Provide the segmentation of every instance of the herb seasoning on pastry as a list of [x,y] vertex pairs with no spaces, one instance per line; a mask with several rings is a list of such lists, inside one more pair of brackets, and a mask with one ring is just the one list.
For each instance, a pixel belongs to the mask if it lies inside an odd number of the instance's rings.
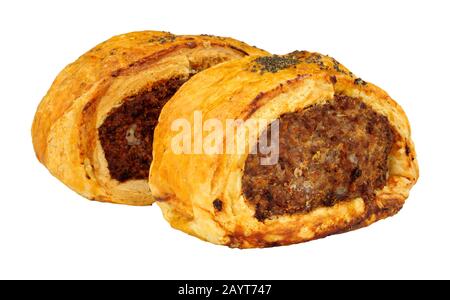
[[101,201],[138,205],[147,205],[153,202],[148,185],[148,176],[152,155],[152,145],[153,133],[161,109],[177,90],[194,74],[219,63],[249,55],[266,55],[268,53],[233,39],[210,36],[179,36],[164,32],[146,31],[119,35],[95,47],[68,66],[61,72],[40,104],[36,113],[32,129],[34,148],[38,158],[49,170],[55,176],[68,186],[85,197]]
[[[167,104],[162,111],[155,132],[153,148],[153,160],[149,179],[152,192],[167,219],[173,227],[213,243],[242,248],[265,247],[303,242],[367,226],[378,220],[394,215],[400,210],[418,178],[418,164],[407,118],[401,107],[381,89],[355,76],[333,58],[316,53],[299,51],[283,56],[246,57],[213,67],[192,78]],[[207,120],[217,120],[225,129],[227,120],[240,120],[235,131],[244,128],[244,134],[232,134],[232,145],[245,145],[242,152],[215,151],[191,153],[174,149],[174,142],[179,134],[173,123],[181,118],[198,131],[192,137],[207,136],[212,127],[205,128]],[[272,163],[263,163],[269,152],[254,151],[275,134],[277,143],[276,158]],[[257,127],[257,139],[252,139],[248,124],[261,119],[266,120],[266,125]],[[215,139],[216,149],[222,149],[231,142],[228,134]],[[199,131],[194,114],[201,114],[203,127]]]

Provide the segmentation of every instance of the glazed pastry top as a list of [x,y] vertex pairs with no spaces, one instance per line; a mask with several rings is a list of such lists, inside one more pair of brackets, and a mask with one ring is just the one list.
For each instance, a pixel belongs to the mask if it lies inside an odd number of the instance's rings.
[[197,36],[179,36],[167,32],[149,31],[128,33],[116,36],[100,44],[83,55],[74,62],[66,67],[57,77],[39,106],[34,120],[32,130],[34,147],[39,160],[44,162],[48,135],[50,128],[55,122],[60,117],[68,110],[78,98],[100,84],[101,80],[107,80],[112,77],[116,77],[122,74],[136,72],[149,65],[160,57],[182,48],[194,48],[200,45],[204,47],[211,47],[216,46],[227,47],[244,55],[265,53],[261,50],[234,39],[207,35]]

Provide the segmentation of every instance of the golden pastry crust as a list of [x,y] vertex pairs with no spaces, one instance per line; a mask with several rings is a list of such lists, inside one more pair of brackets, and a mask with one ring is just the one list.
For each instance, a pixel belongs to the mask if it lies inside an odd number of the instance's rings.
[[100,44],[82,56],[76,61],[68,66],[58,75],[50,89],[38,107],[32,127],[33,144],[38,159],[48,168],[51,173],[75,191],[88,198],[103,201],[139,205],[151,204],[153,200],[149,192],[147,180],[131,180],[121,183],[109,176],[105,156],[99,143],[97,130],[113,108],[120,106],[123,99],[137,93],[143,89],[151,87],[152,83],[175,76],[189,76],[196,64],[213,64],[249,55],[263,55],[268,53],[234,39],[211,36],[178,36],[165,32],[145,31],[125,34],[114,37]]
[[[242,248],[265,247],[298,243],[362,227],[394,214],[401,208],[418,178],[418,165],[407,118],[401,107],[383,90],[354,76],[349,70],[330,57],[318,54],[301,51],[284,56],[286,64],[264,65],[257,63],[255,57],[247,57],[213,67],[195,76],[179,90],[163,109],[155,132],[153,154],[154,160],[151,167],[149,180],[152,192],[167,219],[173,227],[213,243]],[[360,198],[338,203],[330,207],[320,207],[308,213],[285,215],[260,221],[255,218],[255,210],[245,199],[242,189],[242,178],[249,147],[243,155],[233,154],[175,154],[171,148],[171,139],[178,133],[171,131],[171,123],[178,118],[187,119],[192,124],[194,111],[202,111],[204,120],[216,118],[223,122],[227,119],[242,119],[246,121],[261,118],[272,121],[286,113],[299,111],[314,104],[320,104],[334,98],[337,93],[359,99],[378,113],[386,117],[395,132],[394,145],[388,159],[388,176],[386,186],[376,192],[375,198],[370,204]],[[235,136],[235,145],[241,140],[248,146],[248,136]]]

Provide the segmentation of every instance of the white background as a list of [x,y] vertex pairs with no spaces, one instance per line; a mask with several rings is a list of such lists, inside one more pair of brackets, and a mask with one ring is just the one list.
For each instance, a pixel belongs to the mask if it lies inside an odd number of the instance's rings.
[[[447,1],[251,1],[100,1],[16,1],[0,1],[0,126],[1,130],[0,165],[0,278],[95,279],[244,279],[449,278],[450,272],[450,180],[449,128],[449,82],[450,66],[449,51],[450,7]],[[177,34],[196,34],[205,33],[234,37],[272,52],[281,54],[302,49],[330,54],[364,79],[382,87],[404,107],[411,123],[421,171],[421,177],[404,208],[398,215],[364,229],[303,244],[269,249],[237,250],[206,243],[174,230],[164,221],[158,207],[130,207],[86,201],[50,175],[36,159],[32,149],[30,130],[35,109],[57,74],[64,66],[98,43],[116,34],[145,29],[170,31]]]

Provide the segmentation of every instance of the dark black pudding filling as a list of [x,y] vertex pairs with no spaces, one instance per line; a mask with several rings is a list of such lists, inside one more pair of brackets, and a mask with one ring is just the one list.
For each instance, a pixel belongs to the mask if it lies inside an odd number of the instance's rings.
[[155,83],[150,90],[142,92],[127,99],[125,99],[123,104],[112,111],[102,124],[98,131],[99,137],[108,165],[109,173],[112,178],[122,182],[132,179],[147,179],[149,174],[149,170],[152,159],[152,146],[154,129],[157,123],[160,112],[162,108],[188,78],[186,77],[173,78]]

